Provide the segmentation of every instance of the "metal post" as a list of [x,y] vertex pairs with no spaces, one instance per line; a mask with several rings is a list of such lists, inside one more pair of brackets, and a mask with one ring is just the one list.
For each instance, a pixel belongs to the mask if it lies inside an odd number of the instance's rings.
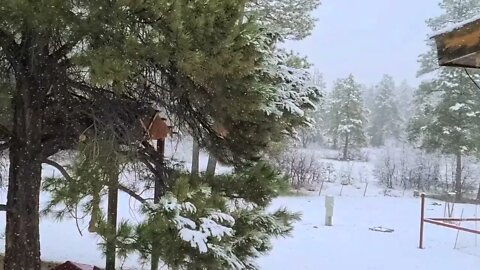
[[424,216],[425,198],[425,194],[422,193],[421,196],[421,208],[420,225],[420,234],[419,245],[419,249],[423,249],[423,243],[424,225]]

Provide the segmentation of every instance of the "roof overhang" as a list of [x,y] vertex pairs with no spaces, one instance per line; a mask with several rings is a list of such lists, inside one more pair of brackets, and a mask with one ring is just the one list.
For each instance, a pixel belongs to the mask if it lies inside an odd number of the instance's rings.
[[438,55],[438,62],[440,66],[448,66],[470,68],[480,68],[480,16],[478,16],[462,23],[452,26],[445,30],[437,33],[432,36],[436,43]]

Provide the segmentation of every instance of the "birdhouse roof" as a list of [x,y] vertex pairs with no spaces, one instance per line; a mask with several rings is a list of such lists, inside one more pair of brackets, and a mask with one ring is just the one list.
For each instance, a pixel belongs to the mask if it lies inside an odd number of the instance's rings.
[[437,49],[438,60],[439,66],[449,66],[469,68],[480,68],[480,15],[478,15],[462,22],[450,25],[450,26],[443,29],[432,34],[432,38],[435,40]]
[[74,262],[70,261],[68,261],[54,268],[54,270],[59,269],[64,270],[62,269],[75,270],[99,270],[101,269],[95,266],[79,263]]

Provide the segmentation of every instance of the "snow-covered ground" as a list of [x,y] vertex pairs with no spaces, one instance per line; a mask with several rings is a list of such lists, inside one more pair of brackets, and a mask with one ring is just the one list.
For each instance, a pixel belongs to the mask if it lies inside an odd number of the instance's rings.
[[[324,226],[324,197],[302,197],[280,198],[274,202],[274,207],[287,206],[292,210],[303,212],[303,218],[296,226],[291,238],[274,240],[274,248],[271,254],[260,259],[259,263],[262,269],[268,270],[281,269],[331,269],[380,270],[387,269],[391,270],[420,269],[466,269],[471,270],[478,269],[480,262],[480,257],[473,254],[480,249],[475,247],[473,235],[460,234],[464,240],[459,241],[466,247],[459,250],[453,248],[457,232],[451,229],[426,224],[425,231],[425,243],[426,249],[421,250],[417,248],[419,236],[419,199],[414,198],[374,197],[359,198],[342,196],[335,198],[334,215],[334,226],[328,227]],[[427,215],[443,217],[443,206],[433,206],[429,200]],[[374,232],[368,229],[377,226],[394,229],[393,233]],[[464,206],[456,205],[457,212],[465,208],[464,216],[468,213],[473,214],[475,206]]]
[[[480,238],[477,248],[475,235],[460,232],[457,246],[462,248],[454,249],[457,231],[428,224],[425,225],[425,250],[418,249],[419,219],[420,199],[412,197],[412,192],[396,192],[390,196],[384,196],[384,189],[378,186],[372,173],[375,156],[373,152],[368,162],[343,162],[327,159],[320,161],[332,163],[337,171],[349,172],[357,180],[351,185],[343,186],[338,183],[325,183],[320,197],[317,190],[308,196],[280,197],[273,202],[272,209],[285,206],[291,210],[301,212],[303,216],[301,221],[297,223],[291,237],[283,239],[274,239],[271,253],[259,259],[260,269],[347,269],[364,270],[387,269],[391,270],[432,269],[453,269],[472,270],[480,267]],[[47,260],[60,261],[71,260],[100,266],[104,264],[104,259],[97,245],[98,239],[86,231],[88,219],[78,225],[83,231],[83,236],[78,233],[76,223],[72,220],[57,222],[45,217],[41,223],[42,259]],[[134,220],[140,218],[133,209],[137,207],[136,202],[123,193],[119,200],[119,217]],[[324,195],[335,196],[333,227],[324,227]],[[184,160],[187,167],[191,164],[188,144],[184,150],[170,143],[168,152],[177,159]],[[455,205],[455,216],[474,216],[477,210],[474,205]],[[432,205],[433,201],[427,200],[427,216],[443,217],[445,205]],[[148,269],[139,265],[136,256],[131,256],[123,264],[122,269]],[[394,229],[392,233],[375,232],[368,229],[377,226]],[[201,154],[201,167],[206,168],[207,155]],[[0,231],[5,227],[5,216],[0,214]],[[46,166],[44,172],[45,176],[53,174],[53,169]],[[7,200],[5,194],[0,194],[0,204]],[[0,239],[0,253],[4,247],[4,240]],[[222,173],[230,168],[219,166]],[[318,155],[321,160],[321,155],[313,150],[312,154]],[[368,182],[368,188],[364,197],[365,186]],[[48,197],[44,193],[43,202]],[[473,228],[477,224],[469,224]]]
[[[459,243],[463,249],[453,249],[457,232],[451,229],[425,224],[425,250],[418,249],[419,213],[419,199],[404,197],[379,197],[335,196],[334,227],[324,227],[324,196],[301,196],[297,197],[282,197],[275,200],[271,208],[286,206],[292,210],[302,212],[303,216],[301,221],[297,223],[291,238],[277,239],[273,242],[274,247],[272,252],[258,261],[262,269],[352,269],[361,270],[388,269],[392,270],[419,269],[454,269],[475,270],[480,264],[479,247],[475,247],[473,235],[461,233]],[[75,223],[70,220],[59,223],[45,218],[41,224],[42,259],[58,261],[73,260],[102,266],[104,261],[96,243],[98,239],[85,231],[83,236],[78,234]],[[428,201],[427,216],[443,216],[443,206],[435,206]],[[129,210],[129,199],[125,196],[121,196],[121,217],[132,217]],[[456,205],[457,216],[463,208],[465,216],[473,216],[476,207],[470,205]],[[125,262],[123,269],[141,269],[134,255]],[[394,229],[393,233],[374,232],[368,229],[377,226]],[[0,226],[4,227],[5,217],[1,217]],[[88,224],[80,224],[82,229]]]

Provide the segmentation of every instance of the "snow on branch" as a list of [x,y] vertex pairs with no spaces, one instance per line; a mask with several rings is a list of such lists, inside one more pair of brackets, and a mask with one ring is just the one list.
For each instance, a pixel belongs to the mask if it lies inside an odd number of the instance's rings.
[[220,240],[224,237],[233,235],[233,231],[232,227],[235,223],[235,219],[230,215],[216,210],[212,210],[206,215],[200,218],[190,217],[197,212],[196,206],[190,202],[179,202],[172,193],[164,195],[158,204],[150,203],[146,203],[146,211],[153,213],[165,212],[165,216],[172,216],[171,221],[177,230],[180,239],[188,243],[191,247],[196,249],[201,253],[208,253],[208,247],[209,239],[214,238]]
[[311,76],[307,70],[295,68],[287,66],[287,56],[283,53],[279,52],[275,52],[268,58],[267,58],[261,72],[273,82],[270,86],[269,90],[273,97],[270,103],[265,105],[264,110],[268,115],[275,115],[281,118],[286,113],[299,117],[305,117],[305,109],[316,110],[315,102],[322,94],[320,88],[315,85],[312,81]]

